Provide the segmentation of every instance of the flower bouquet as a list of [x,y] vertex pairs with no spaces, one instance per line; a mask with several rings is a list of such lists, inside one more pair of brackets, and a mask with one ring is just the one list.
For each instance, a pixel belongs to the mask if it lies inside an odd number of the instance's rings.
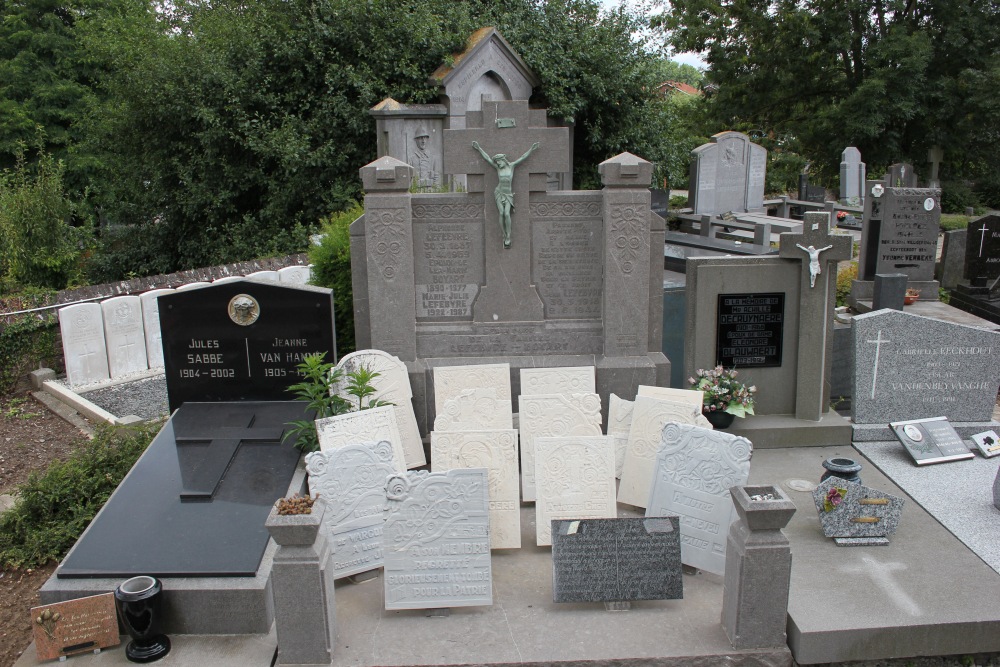
[[754,399],[753,395],[757,390],[755,386],[748,387],[736,379],[738,372],[734,369],[724,369],[721,365],[709,370],[698,369],[696,377],[688,378],[692,388],[703,392],[703,413],[725,412],[741,418],[754,413]]

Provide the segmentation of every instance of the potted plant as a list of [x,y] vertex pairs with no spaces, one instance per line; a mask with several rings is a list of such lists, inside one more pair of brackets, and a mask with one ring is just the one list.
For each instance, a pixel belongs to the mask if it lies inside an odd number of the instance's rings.
[[731,425],[735,417],[743,417],[754,414],[754,400],[755,386],[748,387],[736,379],[738,372],[734,369],[725,369],[720,365],[708,370],[698,369],[697,376],[688,379],[693,389],[703,392],[703,414],[715,428],[723,429]]
[[904,305],[912,305],[918,298],[920,294],[920,290],[912,288],[907,288],[905,292],[904,299]]
[[280,498],[275,504],[266,520],[265,526],[273,540],[281,546],[308,546],[313,544],[319,531],[325,507],[318,501],[319,497],[293,495],[286,498]]

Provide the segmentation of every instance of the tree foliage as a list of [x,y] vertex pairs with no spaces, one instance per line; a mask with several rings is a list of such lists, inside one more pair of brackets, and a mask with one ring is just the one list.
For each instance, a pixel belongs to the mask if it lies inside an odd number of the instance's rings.
[[670,8],[654,21],[667,32],[671,48],[702,53],[709,64],[708,81],[715,91],[708,106],[720,129],[753,129],[765,134],[793,137],[822,172],[833,174],[844,146],[858,146],[872,173],[890,163],[907,159],[925,172],[927,149],[937,144],[946,149],[942,177],[959,178],[995,173],[999,165],[996,87],[1000,71],[1000,5],[972,0],[936,0],[932,3],[897,0],[672,0]]

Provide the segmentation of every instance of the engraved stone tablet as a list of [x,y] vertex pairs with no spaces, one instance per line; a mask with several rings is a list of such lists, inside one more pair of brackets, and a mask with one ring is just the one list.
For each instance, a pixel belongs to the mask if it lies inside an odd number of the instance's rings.
[[[340,360],[337,367],[347,372],[355,371],[362,367],[380,374],[370,382],[376,390],[375,398],[392,403],[400,433],[407,468],[419,467],[426,463],[422,440],[418,428],[412,402],[412,392],[405,363],[395,356],[379,350],[362,350],[348,354]],[[345,395],[346,377],[331,389]]]
[[566,436],[562,437],[539,437],[535,439],[536,493],[536,544],[542,546],[551,545],[551,523],[553,519],[575,518],[612,518],[616,516],[613,440],[607,436]]
[[405,460],[400,433],[395,418],[395,413],[392,406],[383,406],[375,408],[315,420],[321,451],[329,451],[345,445],[376,441],[387,441],[393,446],[393,467],[398,471],[405,471]]
[[519,419],[522,485],[522,500],[534,502],[536,493],[535,474],[536,474],[534,440],[539,437],[582,436],[603,436],[601,426],[600,397],[596,394],[576,394],[572,395],[521,395]]
[[569,520],[552,520],[553,602],[616,601],[663,599],[681,599],[683,595],[678,517],[648,517]]
[[521,544],[517,433],[513,428],[508,430],[449,432],[436,431],[431,433],[431,451],[432,471],[437,472],[466,468],[484,468],[488,470],[491,548],[519,548]]
[[386,610],[492,605],[492,585],[488,506],[488,472],[484,469],[465,469],[438,473],[422,471],[407,472],[390,477],[386,485],[388,504],[383,541],[385,556],[384,584]]
[[726,543],[730,525],[736,516],[729,488],[733,486],[746,485],[749,475],[752,444],[745,438],[686,424],[668,423],[662,430],[662,442],[656,460],[656,470],[647,511],[647,516],[680,515],[682,563],[722,576],[725,572]]
[[150,369],[164,367],[162,340],[157,297],[163,294],[173,293],[173,289],[156,289],[143,293],[140,297],[148,365]]
[[121,296],[105,300],[100,304],[103,314],[110,375],[111,379],[148,369],[141,303],[139,296]]
[[96,650],[118,645],[120,640],[113,592],[30,608],[31,623],[38,661],[44,661]]
[[512,413],[509,364],[499,364],[474,365],[462,366],[438,367],[433,369],[435,404],[437,410],[441,410],[449,400],[461,394],[464,390],[481,388],[495,389],[502,411],[499,418],[504,419],[502,428],[512,428],[512,421],[510,417]]
[[310,494],[319,494],[327,504],[323,517],[322,530],[329,540],[333,552],[334,578],[341,578],[383,566],[382,536],[385,502],[385,481],[396,471],[393,467],[393,449],[388,441],[345,445],[327,452],[312,452],[306,455],[306,467]]
[[508,421],[509,399],[499,399],[495,388],[464,389],[458,395],[446,400],[443,406],[439,406],[435,419],[434,427],[436,431],[504,430],[511,427]]
[[903,499],[869,487],[834,477],[830,477],[818,485],[812,496],[819,515],[825,536],[835,538],[836,543],[843,546],[874,545],[888,545],[890,536],[896,531],[904,502]]
[[99,304],[88,303],[68,306],[59,310],[59,319],[68,384],[75,386],[110,379],[104,331],[102,310]]
[[582,366],[580,367],[533,368],[522,369],[520,373],[521,389],[521,395],[591,393],[595,393],[595,366]]
[[627,446],[628,436],[631,426],[634,402],[619,398],[615,393],[609,395],[609,412],[607,434],[613,437],[615,445],[615,454],[616,478],[620,478]]
[[637,397],[648,397],[678,403],[688,404],[692,405],[700,410],[703,404],[703,392],[695,390],[691,390],[652,386],[640,385],[637,390]]
[[311,278],[311,266],[296,265],[282,268],[277,271],[279,282],[283,283],[298,284],[307,284]]
[[636,399],[618,494],[618,501],[644,508],[649,498],[649,492],[653,477],[656,454],[659,449],[664,426],[670,421],[695,425],[708,429],[712,427],[702,414],[699,406],[660,400],[643,396]]

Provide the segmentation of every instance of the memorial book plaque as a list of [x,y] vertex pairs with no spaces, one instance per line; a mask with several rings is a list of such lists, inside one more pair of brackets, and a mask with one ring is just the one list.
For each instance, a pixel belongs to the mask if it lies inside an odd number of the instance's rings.
[[307,354],[326,353],[325,361],[335,361],[336,352],[334,335],[332,290],[307,286],[285,286],[243,280],[166,294],[158,298],[165,372],[170,411],[189,401],[289,400],[287,387],[299,380],[297,368]]
[[727,368],[781,367],[782,362],[782,351],[785,299],[785,293],[746,293],[742,294],[718,294],[716,363]]
[[584,519],[578,520],[555,519],[551,521],[554,602],[605,602],[638,600],[681,599],[683,595],[681,567],[679,517],[665,517]]
[[30,608],[31,623],[38,661],[52,660],[79,653],[95,651],[119,644],[118,623],[113,592]]
[[383,537],[384,565],[384,601],[386,610],[423,609],[492,605],[492,579],[489,524],[488,470],[483,468],[437,472],[415,471],[393,475],[386,482],[387,511]]
[[889,425],[894,434],[903,445],[918,466],[974,458],[974,456],[945,416],[932,418],[893,422]]
[[991,458],[1000,454],[1000,438],[995,431],[991,430],[972,435],[970,438],[985,458]]

